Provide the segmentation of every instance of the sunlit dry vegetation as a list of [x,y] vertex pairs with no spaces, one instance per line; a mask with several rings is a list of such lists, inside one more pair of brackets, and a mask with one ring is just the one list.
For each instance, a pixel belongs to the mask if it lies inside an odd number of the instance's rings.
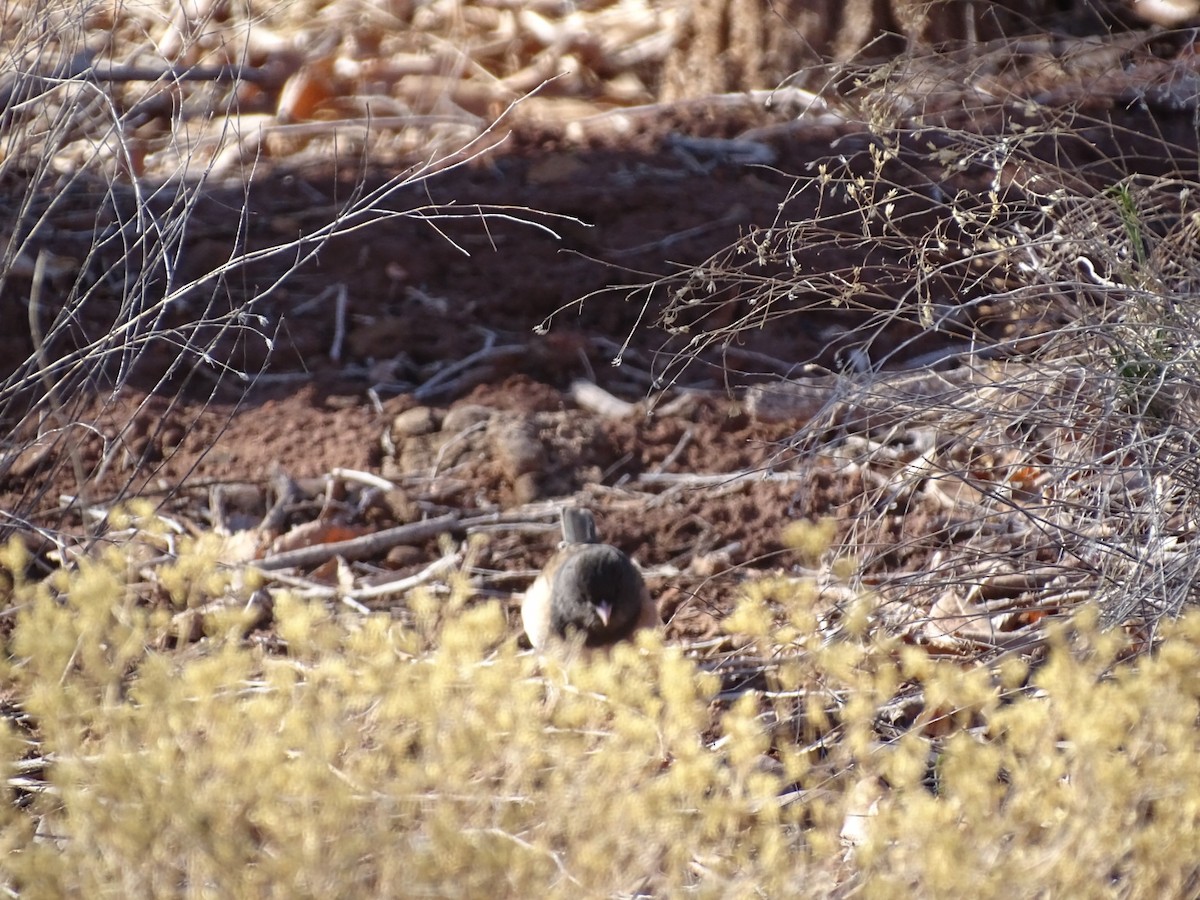
[[[841,894],[1004,897],[1040,895],[1147,897],[1186,895],[1196,886],[1196,716],[1200,708],[1200,630],[1193,614],[1166,628],[1156,655],[1122,663],[1129,641],[1084,615],[1047,631],[1045,654],[1035,664],[1016,656],[976,668],[888,637],[865,597],[834,627],[803,582],[752,590],[729,622],[730,639],[765,683],[748,690],[725,662],[725,673],[650,634],[591,664],[542,661],[518,649],[497,605],[418,596],[411,629],[384,616],[348,617],[277,594],[274,641],[246,643],[243,604],[254,588],[227,575],[148,607],[126,555],[115,550],[80,565],[77,574],[38,584],[17,579],[9,595],[19,608],[3,678],[10,696],[21,698],[22,717],[5,725],[3,747],[10,794],[1,829],[6,886],[20,896],[487,896],[657,894],[830,896]],[[217,597],[238,601],[199,644],[171,650],[171,612]],[[213,550],[203,541],[182,550],[179,566],[213,566]],[[8,571],[22,571],[23,552],[14,545],[4,555]]]
[[[742,335],[785,317],[845,310],[861,318],[858,328],[827,327],[843,370],[836,373],[795,364],[789,378],[752,387],[746,397],[758,416],[804,422],[780,456],[799,459],[812,471],[855,471],[867,482],[845,541],[913,630],[934,638],[946,633],[989,643],[1012,641],[1031,608],[1046,613],[1084,602],[1099,604],[1108,622],[1153,621],[1194,601],[1197,505],[1198,324],[1189,296],[1198,281],[1194,249],[1200,181],[1171,172],[1183,148],[1162,142],[1160,159],[1101,158],[1086,166],[1067,165],[1091,141],[1114,146],[1114,128],[1080,114],[1067,128],[1060,124],[1016,122],[1001,138],[920,128],[880,135],[851,157],[821,161],[799,179],[775,222],[686,273],[638,290],[670,296],[659,320],[680,347],[662,378],[679,378],[705,349],[729,347]],[[986,192],[942,190],[967,168],[991,181]],[[992,614],[1026,608],[1003,623]]]

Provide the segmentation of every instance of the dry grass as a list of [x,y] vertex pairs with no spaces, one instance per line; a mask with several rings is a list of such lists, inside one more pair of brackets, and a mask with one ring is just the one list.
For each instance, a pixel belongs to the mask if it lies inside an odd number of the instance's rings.
[[665,296],[659,320],[673,354],[659,376],[665,384],[783,317],[806,316],[831,349],[819,359],[774,360],[776,379],[749,390],[747,405],[761,419],[797,422],[796,435],[779,453],[777,466],[861,478],[865,491],[844,519],[841,550],[861,560],[861,579],[895,601],[896,627],[923,640],[956,639],[989,649],[1025,639],[1026,625],[1085,600],[1098,603],[1108,622],[1154,622],[1195,602],[1198,480],[1195,435],[1200,423],[1198,323],[1193,306],[1198,179],[1195,153],[1166,139],[1079,109],[1030,109],[979,132],[949,125],[940,111],[898,127],[890,119],[860,138],[846,140],[796,180],[776,220],[698,266],[637,292],[646,303]]
[[[831,631],[803,581],[753,589],[728,625],[732,640],[766,655],[764,687],[740,687],[717,674],[651,635],[592,663],[560,664],[517,651],[497,604],[417,597],[411,629],[383,616],[338,620],[321,607],[276,593],[274,645],[242,640],[246,617],[235,611],[187,651],[170,650],[170,613],[218,598],[246,600],[255,584],[210,572],[214,557],[204,542],[181,550],[171,596],[147,606],[129,555],[114,550],[47,584],[15,582],[6,602],[19,608],[3,679],[26,718],[7,721],[0,758],[13,797],[0,814],[3,883],[14,896],[599,896],[644,894],[864,896],[1182,896],[1196,888],[1196,717],[1200,707],[1200,631],[1194,614],[1169,627],[1156,656],[1121,662],[1128,642],[1086,616],[1050,630],[1046,653],[1034,667],[1017,657],[972,671],[886,636],[865,597]],[[5,568],[21,572],[23,552],[10,546]]]

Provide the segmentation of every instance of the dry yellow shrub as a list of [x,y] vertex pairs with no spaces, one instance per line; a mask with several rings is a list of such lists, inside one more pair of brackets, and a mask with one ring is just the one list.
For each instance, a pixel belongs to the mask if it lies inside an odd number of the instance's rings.
[[[45,787],[0,807],[0,867],[5,885],[19,896],[157,897],[602,896],[648,891],[661,896],[825,896],[840,886],[870,896],[1179,896],[1194,890],[1200,849],[1200,778],[1196,726],[1200,703],[1200,619],[1192,615],[1169,627],[1159,651],[1130,664],[1117,661],[1122,642],[1084,619],[1056,629],[1041,667],[967,668],[859,631],[824,646],[811,640],[775,670],[772,692],[726,697],[718,680],[653,634],[590,663],[561,664],[518,651],[499,605],[466,603],[420,636],[379,615],[348,624],[321,607],[279,595],[275,615],[287,652],[268,652],[225,632],[182,650],[155,649],[166,621],[134,600],[124,561],[109,553],[53,586],[16,582],[6,605],[23,604],[0,674],[5,691],[36,723],[32,736],[11,725],[0,731],[0,756],[11,779],[23,758],[41,756]],[[891,740],[881,739],[880,713],[898,691],[916,685],[957,727],[937,738],[922,719]],[[774,611],[795,619],[777,584],[736,615],[765,646],[764,621]],[[853,846],[841,837],[849,814],[864,824]],[[20,572],[19,549],[9,547],[2,562]]]

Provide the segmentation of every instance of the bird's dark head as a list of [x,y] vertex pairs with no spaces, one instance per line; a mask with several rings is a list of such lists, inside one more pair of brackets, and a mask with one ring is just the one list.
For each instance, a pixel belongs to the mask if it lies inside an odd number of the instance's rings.
[[581,634],[585,646],[598,646],[611,643],[628,636],[637,626],[645,585],[638,570],[623,552],[609,545],[590,544],[582,546],[563,563],[554,577],[551,628],[556,635],[569,640]]

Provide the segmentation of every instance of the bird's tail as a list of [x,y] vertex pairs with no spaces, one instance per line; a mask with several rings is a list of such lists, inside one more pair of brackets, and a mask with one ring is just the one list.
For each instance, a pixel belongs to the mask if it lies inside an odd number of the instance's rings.
[[565,543],[598,543],[598,538],[594,516],[589,509],[581,507],[574,508],[566,507],[562,510],[561,520],[563,539]]

